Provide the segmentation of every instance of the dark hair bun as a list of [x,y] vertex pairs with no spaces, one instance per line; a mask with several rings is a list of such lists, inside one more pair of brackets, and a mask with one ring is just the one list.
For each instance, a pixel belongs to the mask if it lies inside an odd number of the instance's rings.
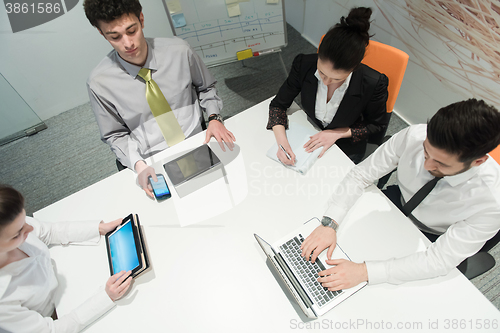
[[369,31],[370,25],[370,17],[372,13],[371,8],[361,7],[351,9],[347,18],[342,17],[340,21],[329,30],[323,39],[319,47],[318,55],[321,60],[327,60],[331,62],[335,69],[341,69],[351,71],[358,67],[364,57],[365,51],[370,39]]
[[370,26],[370,19],[372,12],[371,8],[361,7],[353,8],[349,13],[347,18],[343,17],[341,19],[340,25],[344,28],[353,30],[361,34],[366,35],[366,38],[369,39],[369,35],[368,33]]

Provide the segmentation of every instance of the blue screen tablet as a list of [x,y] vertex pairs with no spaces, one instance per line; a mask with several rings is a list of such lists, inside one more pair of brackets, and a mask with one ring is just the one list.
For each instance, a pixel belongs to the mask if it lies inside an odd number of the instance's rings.
[[113,275],[121,271],[132,271],[139,266],[139,259],[132,227],[132,220],[130,220],[123,224],[121,228],[112,233],[109,237],[109,249],[112,263]]

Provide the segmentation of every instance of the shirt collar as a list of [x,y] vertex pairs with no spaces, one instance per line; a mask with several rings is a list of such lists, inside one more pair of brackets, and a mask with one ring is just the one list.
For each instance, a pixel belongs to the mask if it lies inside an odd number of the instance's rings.
[[26,241],[18,247],[21,250],[26,253],[28,257],[11,263],[5,266],[0,269],[0,277],[6,275],[15,276],[21,274],[25,269],[27,265],[28,265],[40,255],[40,252],[37,247],[31,244],[31,241],[34,236],[30,233]]
[[[336,89],[340,92],[344,92],[348,87],[352,76],[352,72],[351,72],[342,85],[338,88]],[[320,85],[324,87],[326,87],[320,77],[318,69],[317,69],[314,75],[318,80]]]
[[37,237],[30,233],[27,239],[24,243],[19,246],[19,249],[26,253],[29,257],[9,264],[5,266],[0,269],[0,299],[2,298],[10,283],[13,277],[21,274],[25,271],[27,266],[31,265],[34,260],[37,260],[37,257],[41,254],[37,247],[30,244],[32,237]]
[[468,170],[459,174],[451,176],[447,176],[443,177],[443,181],[444,180],[453,187],[464,183],[468,181],[472,178],[478,173],[479,169],[482,166],[478,166],[476,167],[472,167]]
[[118,61],[125,70],[130,75],[134,78],[136,78],[141,68],[148,68],[152,70],[152,71],[156,71],[157,69],[156,61],[151,43],[146,38],[146,42],[148,47],[148,53],[147,58],[145,63],[142,67],[129,63],[121,58],[117,53],[117,55]]

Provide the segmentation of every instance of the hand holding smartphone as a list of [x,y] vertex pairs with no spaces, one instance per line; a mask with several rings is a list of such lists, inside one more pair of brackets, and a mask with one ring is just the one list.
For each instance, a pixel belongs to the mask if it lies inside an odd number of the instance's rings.
[[153,190],[156,199],[159,200],[167,199],[171,197],[171,194],[164,177],[162,174],[156,174],[158,182],[154,182],[153,178],[149,175],[149,181]]

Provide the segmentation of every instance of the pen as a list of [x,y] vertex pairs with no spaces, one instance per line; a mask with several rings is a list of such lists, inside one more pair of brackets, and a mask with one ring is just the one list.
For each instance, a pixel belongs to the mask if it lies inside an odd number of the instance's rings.
[[266,54],[273,53],[281,51],[280,49],[272,49],[265,51],[253,52],[253,56],[258,56]]
[[279,146],[281,149],[285,154],[288,159],[291,160],[291,156],[287,153],[283,146],[280,144]]

